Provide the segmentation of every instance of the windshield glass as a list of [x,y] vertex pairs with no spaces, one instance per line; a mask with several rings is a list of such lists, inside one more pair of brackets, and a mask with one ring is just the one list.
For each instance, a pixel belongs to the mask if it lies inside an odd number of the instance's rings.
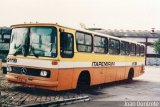
[[35,57],[41,56],[56,57],[57,53],[56,49],[57,45],[57,37],[56,28],[52,27],[30,27],[28,28],[17,28],[13,29],[11,37],[11,43],[10,50],[9,54],[20,55],[24,55],[37,56]]
[[[56,29],[51,28],[47,27],[32,27],[30,30],[30,48],[29,55],[44,56],[51,56],[55,57],[56,55],[56,32],[55,34],[56,30],[55,32]],[[52,40],[51,38],[52,36]]]
[[28,28],[16,28],[12,30],[11,38],[10,45],[10,49],[9,54],[20,55],[24,54],[24,50],[23,46],[25,45],[28,31]]

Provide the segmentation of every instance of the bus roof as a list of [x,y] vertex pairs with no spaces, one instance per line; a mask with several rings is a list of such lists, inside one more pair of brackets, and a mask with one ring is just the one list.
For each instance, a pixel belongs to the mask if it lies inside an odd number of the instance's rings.
[[11,28],[17,27],[21,27],[26,26],[24,27],[28,26],[26,27],[33,26],[56,26],[70,29],[78,31],[92,34],[96,35],[110,38],[115,39],[122,41],[133,43],[141,45],[145,46],[144,45],[144,44],[137,42],[125,39],[126,38],[121,38],[113,36],[106,34],[104,34],[92,31],[78,28],[74,28],[60,25],[56,23],[32,23],[28,24],[20,24],[12,25]]

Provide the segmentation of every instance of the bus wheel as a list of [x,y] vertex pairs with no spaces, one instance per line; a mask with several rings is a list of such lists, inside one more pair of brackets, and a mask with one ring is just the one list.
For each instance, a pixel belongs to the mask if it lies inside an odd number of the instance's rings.
[[87,90],[88,87],[89,89],[90,83],[90,75],[88,71],[85,71],[81,72],[81,73],[78,79],[77,86],[77,90],[79,91],[83,91]]
[[134,70],[135,69],[131,68],[128,74],[128,77],[127,82],[129,83],[133,81],[134,74]]

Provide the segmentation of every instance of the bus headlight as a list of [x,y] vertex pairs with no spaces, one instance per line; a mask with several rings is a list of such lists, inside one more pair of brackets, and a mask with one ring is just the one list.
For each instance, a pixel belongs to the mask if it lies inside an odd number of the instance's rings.
[[7,72],[11,72],[12,71],[12,67],[8,66],[7,67]]
[[47,75],[47,71],[42,71],[41,70],[40,75],[46,77]]

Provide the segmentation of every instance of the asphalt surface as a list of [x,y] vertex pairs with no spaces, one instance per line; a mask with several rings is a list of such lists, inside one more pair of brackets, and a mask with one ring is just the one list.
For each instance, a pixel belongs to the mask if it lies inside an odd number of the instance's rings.
[[[153,106],[160,107],[160,67],[151,66],[147,66],[146,68],[145,66],[145,74],[137,78],[134,78],[134,79],[132,83],[127,83],[123,81],[113,83],[105,84],[89,90],[88,92],[92,99],[90,102],[85,102],[69,105],[64,106],[66,107],[123,107],[128,106],[132,107],[133,106],[135,107],[142,106],[147,103],[150,102],[149,104],[157,104],[155,105],[145,105],[148,107]],[[128,103],[133,105],[127,105]]]

